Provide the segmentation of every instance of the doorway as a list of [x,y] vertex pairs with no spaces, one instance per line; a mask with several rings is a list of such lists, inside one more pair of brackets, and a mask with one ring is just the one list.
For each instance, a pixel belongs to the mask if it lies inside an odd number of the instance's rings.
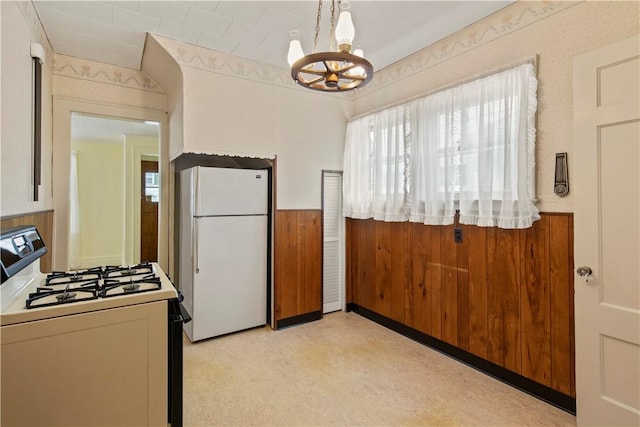
[[[148,261],[158,261],[158,204],[160,196],[160,179],[158,171],[159,131],[158,123],[112,117],[71,113],[70,143],[71,154],[69,211],[71,211],[69,229],[69,268],[85,268],[103,265],[129,265],[141,262],[144,242],[146,251],[143,257]],[[145,204],[146,183],[138,177],[146,175],[142,171],[144,161],[149,165],[149,202]],[[148,228],[142,232],[143,222]]]
[[342,172],[336,171],[322,171],[322,178],[323,247],[323,313],[327,313],[344,309],[345,288],[344,273],[344,219],[342,215]]
[[157,160],[141,160],[141,195],[140,199],[141,203],[140,212],[140,262],[157,262],[158,240],[158,207],[160,191],[160,184]]

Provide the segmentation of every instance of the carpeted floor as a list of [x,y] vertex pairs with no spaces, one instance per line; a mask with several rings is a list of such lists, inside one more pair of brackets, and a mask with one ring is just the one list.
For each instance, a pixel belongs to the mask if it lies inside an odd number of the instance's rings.
[[184,356],[184,426],[191,426],[464,426],[575,426],[575,417],[500,382],[456,361],[353,313],[336,312],[325,316],[322,320],[277,331],[264,327],[191,344],[185,337]]

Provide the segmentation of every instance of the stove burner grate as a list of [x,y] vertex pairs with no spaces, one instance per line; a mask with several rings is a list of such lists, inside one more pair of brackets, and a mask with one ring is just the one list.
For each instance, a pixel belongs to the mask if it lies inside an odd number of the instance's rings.
[[146,262],[135,265],[127,266],[105,266],[103,276],[105,278],[113,277],[132,276],[144,274],[149,274],[153,273],[153,268],[150,262]]
[[[100,291],[100,297],[104,298],[129,294],[146,292],[161,289],[162,285],[159,277],[152,273],[135,280],[133,277],[129,277],[129,280],[123,280],[116,278],[110,279],[108,278],[104,279],[103,285]],[[122,290],[122,292],[118,292],[118,290]]]
[[36,293],[30,293],[26,301],[26,308],[30,309],[58,305],[71,303],[95,299],[99,297],[99,289],[98,280],[93,281],[73,288],[70,283],[64,289],[56,290],[50,288],[42,287],[37,288]]
[[72,282],[78,282],[94,280],[102,278],[103,272],[102,267],[95,267],[87,269],[62,272],[58,271],[48,274],[45,282],[47,285],[52,284],[64,284]]

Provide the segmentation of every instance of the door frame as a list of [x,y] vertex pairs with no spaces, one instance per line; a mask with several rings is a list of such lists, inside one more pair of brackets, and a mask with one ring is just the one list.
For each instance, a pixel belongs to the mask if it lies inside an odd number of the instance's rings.
[[[638,314],[634,310],[608,303],[603,299],[602,266],[603,245],[601,236],[602,216],[600,201],[602,186],[600,155],[598,147],[601,129],[616,125],[637,123],[640,111],[636,101],[601,103],[601,71],[629,62],[629,58],[636,59],[640,49],[638,37],[634,36],[582,54],[573,58],[573,124],[575,179],[575,267],[585,266],[593,270],[583,278],[575,270],[575,332],[577,420],[580,425],[619,425],[627,420],[628,414],[638,410],[629,409],[623,402],[616,403],[621,412],[603,405],[612,401],[605,391],[606,378],[611,378],[602,370],[605,358],[604,341],[608,336],[613,341],[625,342],[638,346],[639,330],[637,323]],[[615,385],[627,381],[623,375],[615,376]],[[587,184],[596,181],[596,188],[588,188]],[[584,146],[586,141],[593,145]],[[620,416],[618,420],[611,417]]]
[[[339,252],[340,266],[339,274],[341,281],[339,288],[340,298],[340,311],[346,311],[346,262],[345,253],[346,237],[345,220],[343,216],[340,222]],[[324,179],[326,174],[336,174],[340,175],[341,181],[341,188],[343,183],[343,171],[339,170],[322,170],[321,175],[321,223],[322,245],[322,253],[324,253],[324,215],[325,197]],[[322,275],[322,302],[324,299],[324,272]],[[322,257],[322,270],[324,270],[324,254]],[[324,315],[324,303],[323,302],[322,311]]]
[[53,250],[52,269],[61,271],[68,270],[69,214],[69,178],[71,147],[71,113],[77,113],[126,119],[155,121],[160,123],[159,152],[159,165],[161,185],[159,213],[158,262],[163,270],[172,274],[173,270],[173,263],[168,254],[173,250],[173,226],[169,213],[169,207],[173,202],[173,185],[170,179],[173,167],[169,162],[169,147],[168,114],[163,111],[159,110],[103,104],[64,97],[53,96],[53,146],[57,148],[52,153],[52,189],[55,196],[53,199],[55,212],[52,248]]

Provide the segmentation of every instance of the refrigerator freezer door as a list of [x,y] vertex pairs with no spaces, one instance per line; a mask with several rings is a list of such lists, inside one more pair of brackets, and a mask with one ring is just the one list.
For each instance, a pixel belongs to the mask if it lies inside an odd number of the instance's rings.
[[194,274],[193,302],[194,306],[193,319],[193,341],[199,340],[266,324],[267,286],[267,236],[268,216],[237,216],[235,217],[209,217],[196,219],[198,238],[198,272]]
[[197,178],[195,216],[237,215],[258,214],[266,214],[268,209],[268,174],[266,170],[256,170],[198,167],[196,167]]

